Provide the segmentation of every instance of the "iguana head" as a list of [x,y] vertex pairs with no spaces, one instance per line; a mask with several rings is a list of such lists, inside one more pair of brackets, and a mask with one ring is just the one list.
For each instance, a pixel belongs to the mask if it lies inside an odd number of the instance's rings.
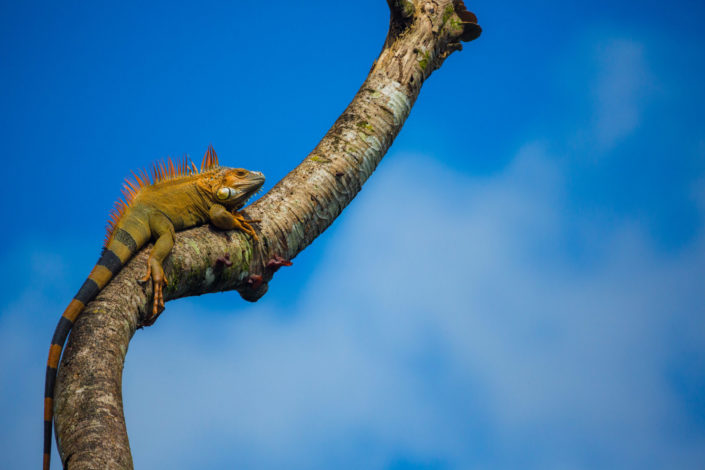
[[259,191],[265,181],[265,177],[261,172],[251,171],[239,168],[230,168],[221,167],[211,170],[212,172],[204,182],[208,193],[213,202],[221,204],[231,210],[237,210],[244,206],[251,197]]
[[217,155],[210,144],[201,163],[201,171],[198,177],[198,185],[213,202],[224,206],[230,210],[237,210],[244,206],[251,197],[258,192],[266,179],[261,172],[255,172],[239,168],[220,167]]

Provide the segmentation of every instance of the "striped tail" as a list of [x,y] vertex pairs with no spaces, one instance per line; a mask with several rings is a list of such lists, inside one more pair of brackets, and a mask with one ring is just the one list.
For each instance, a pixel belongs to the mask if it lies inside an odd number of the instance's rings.
[[124,265],[137,250],[141,246],[146,242],[148,235],[140,237],[139,243],[125,230],[118,228],[103,252],[98,262],[74,298],[67,307],[59,321],[54,333],[50,348],[46,372],[44,408],[44,441],[43,470],[49,470],[51,452],[54,390],[58,367],[63,347],[75,321],[78,316],[89,302],[94,299],[101,290]]

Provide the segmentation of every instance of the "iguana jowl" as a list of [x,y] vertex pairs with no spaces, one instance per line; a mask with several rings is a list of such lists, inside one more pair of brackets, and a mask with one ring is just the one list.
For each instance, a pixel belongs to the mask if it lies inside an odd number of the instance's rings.
[[152,239],[156,241],[150,253],[143,282],[153,280],[153,296],[152,315],[145,324],[152,324],[164,308],[163,287],[167,284],[162,263],[173,247],[175,232],[209,222],[218,228],[226,230],[238,229],[256,238],[255,231],[238,211],[261,187],[265,180],[262,173],[239,169],[220,167],[214,149],[209,145],[199,172],[193,164],[189,167],[185,160],[175,166],[171,158],[164,163],[154,165],[151,182],[146,174],[135,175],[135,181],[126,180],[124,188],[125,201],[118,201],[109,221],[107,237],[101,257],[76,295],[64,312],[55,330],[50,349],[46,372],[44,414],[44,449],[43,470],[49,470],[52,434],[54,385],[62,349],[75,320],[84,308],[137,251]]

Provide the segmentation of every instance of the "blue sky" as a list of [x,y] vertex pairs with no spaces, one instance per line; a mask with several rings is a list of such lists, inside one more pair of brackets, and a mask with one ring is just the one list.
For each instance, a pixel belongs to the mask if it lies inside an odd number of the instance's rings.
[[[481,38],[453,56],[428,80],[401,134],[367,185],[331,228],[274,279],[266,296],[253,306],[228,293],[173,301],[155,326],[138,332],[130,345],[123,381],[126,419],[136,468],[379,469],[693,469],[705,467],[705,102],[704,5],[697,1],[529,2],[466,2],[485,30]],[[198,161],[211,142],[224,164],[264,171],[269,188],[305,157],[352,98],[381,47],[389,20],[385,1],[270,3],[265,7],[221,2],[142,4],[4,2],[0,8],[0,135],[5,149],[0,260],[0,452],[7,468],[27,468],[40,463],[43,380],[47,349],[56,321],[99,255],[106,218],[126,175],[160,158],[187,154]]]

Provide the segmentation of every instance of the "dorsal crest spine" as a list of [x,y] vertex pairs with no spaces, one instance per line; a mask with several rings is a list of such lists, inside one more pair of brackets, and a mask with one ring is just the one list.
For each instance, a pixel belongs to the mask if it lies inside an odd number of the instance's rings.
[[209,145],[207,150],[204,156],[201,166],[201,172],[219,166],[218,159],[217,155],[212,145]]
[[219,166],[217,155],[212,145],[209,145],[204,157],[199,171],[195,164],[186,156],[176,161],[176,165],[170,156],[164,160],[153,163],[150,176],[143,168],[137,172],[132,171],[132,178],[126,177],[122,190],[123,198],[117,200],[111,210],[106,228],[106,233],[104,246],[107,246],[110,241],[119,221],[142,188],[162,182],[188,176],[196,175]]

